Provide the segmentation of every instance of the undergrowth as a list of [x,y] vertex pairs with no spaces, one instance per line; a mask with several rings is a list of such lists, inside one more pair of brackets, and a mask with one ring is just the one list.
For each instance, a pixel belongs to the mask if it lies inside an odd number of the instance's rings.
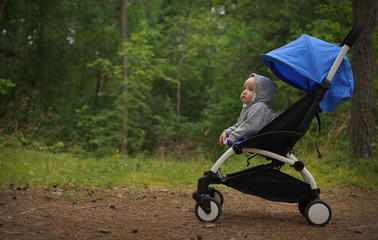
[[[214,161],[203,159],[188,159],[176,160],[172,158],[152,158],[141,155],[132,158],[120,155],[117,151],[113,156],[99,158],[87,156],[80,157],[67,153],[56,153],[45,151],[39,151],[17,148],[1,148],[0,153],[0,186],[7,186],[11,184],[18,187],[27,184],[33,187],[60,185],[104,187],[119,186],[134,186],[139,187],[147,185],[153,187],[175,188],[195,190],[198,178],[202,176],[205,171],[211,169]],[[378,182],[378,168],[375,159],[356,159],[349,156],[342,151],[335,151],[331,153],[325,153],[323,158],[318,159],[315,154],[300,154],[296,157],[305,163],[306,167],[313,175],[319,186],[332,185],[361,187],[374,190]],[[246,153],[231,157],[222,167],[222,174],[235,172],[247,168],[247,159],[250,155]],[[292,176],[300,178],[300,174],[289,166],[285,165],[282,170]],[[251,166],[268,162],[265,158],[257,157],[250,160]]]

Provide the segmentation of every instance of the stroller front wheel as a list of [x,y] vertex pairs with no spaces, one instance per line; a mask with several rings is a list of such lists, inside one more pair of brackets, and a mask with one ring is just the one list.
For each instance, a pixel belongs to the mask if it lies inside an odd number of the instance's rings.
[[303,216],[305,216],[305,210],[307,206],[311,201],[312,200],[304,200],[298,203],[298,209]]
[[221,214],[221,207],[219,203],[213,198],[210,198],[210,213],[206,213],[198,203],[196,204],[195,209],[195,214],[198,220],[202,221],[203,222],[214,222],[218,220]]
[[331,209],[328,204],[320,200],[316,200],[309,203],[308,204],[305,210],[305,216],[307,221],[312,225],[322,227],[328,224],[328,223],[331,219],[332,215],[332,213]]

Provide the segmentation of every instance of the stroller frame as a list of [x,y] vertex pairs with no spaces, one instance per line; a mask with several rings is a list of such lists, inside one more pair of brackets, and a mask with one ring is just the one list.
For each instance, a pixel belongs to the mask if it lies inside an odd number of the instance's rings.
[[[330,206],[319,198],[320,191],[314,178],[301,161],[296,158],[291,152],[296,142],[304,136],[308,129],[313,118],[318,114],[319,104],[325,93],[331,86],[331,82],[345,55],[362,32],[364,25],[361,23],[354,27],[341,44],[342,47],[326,78],[311,91],[307,93],[304,97],[262,129],[255,136],[235,144],[223,154],[207,172],[198,181],[197,191],[193,193],[193,197],[196,202],[195,215],[200,221],[209,222],[217,221],[221,215],[221,210],[224,200],[222,193],[213,187],[209,187],[210,184],[223,184],[247,194],[258,196],[267,200],[292,203],[298,203],[298,209],[311,225],[323,227],[328,224],[332,216],[332,212]],[[259,165],[239,172],[223,176],[220,170],[221,166],[231,157],[235,154],[241,154],[247,152],[264,157],[272,163]],[[280,171],[281,165],[288,164],[301,174],[303,181],[290,176]],[[299,116],[295,123],[291,123],[291,115]],[[287,123],[280,124],[281,118]]]
[[[295,168],[302,176],[304,180],[311,188],[311,196],[298,202],[298,206],[299,210],[306,218],[308,220],[309,210],[306,210],[307,204],[311,202],[318,205],[312,207],[312,212],[317,213],[311,217],[311,224],[319,226],[325,226],[330,221],[332,213],[330,208],[325,202],[321,201],[319,195],[320,191],[312,175],[306,168],[303,163],[296,158],[293,154],[288,153],[285,157],[272,152],[260,149],[246,147],[241,151],[257,154],[273,161],[273,163],[256,166],[247,170],[263,167],[263,171],[275,168],[286,163]],[[220,167],[231,157],[235,154],[239,154],[232,148],[230,148],[220,157],[209,171],[205,172],[204,176],[198,180],[198,190],[193,195],[193,197],[197,202],[195,214],[200,221],[208,221],[212,222],[218,220],[221,214],[221,207],[224,201],[223,196],[220,191],[212,187],[209,187],[210,184],[221,184],[228,185],[228,174],[225,178],[220,171]],[[279,201],[272,197],[260,196],[273,201]],[[283,200],[283,202],[292,202],[292,200]],[[249,194],[259,196],[259,193]]]
[[[244,152],[254,153],[271,159],[275,159],[284,163],[288,164],[296,169],[302,176],[306,183],[310,184],[311,189],[316,191],[315,192],[315,198],[319,197],[318,196],[318,188],[314,178],[313,177],[309,171],[305,168],[304,164],[297,159],[293,154],[289,153],[287,153],[286,157],[284,157],[275,153],[259,149],[253,148],[244,148],[243,151]],[[214,173],[220,173],[220,167],[236,152],[231,148],[230,148],[223,154],[213,166],[211,170],[210,171]]]

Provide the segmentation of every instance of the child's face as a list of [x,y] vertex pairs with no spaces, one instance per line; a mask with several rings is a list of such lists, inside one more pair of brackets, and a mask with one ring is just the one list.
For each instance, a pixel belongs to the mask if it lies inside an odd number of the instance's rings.
[[255,79],[252,75],[252,77],[246,80],[244,84],[243,90],[240,96],[241,101],[245,104],[249,104],[250,101],[254,92],[255,86]]

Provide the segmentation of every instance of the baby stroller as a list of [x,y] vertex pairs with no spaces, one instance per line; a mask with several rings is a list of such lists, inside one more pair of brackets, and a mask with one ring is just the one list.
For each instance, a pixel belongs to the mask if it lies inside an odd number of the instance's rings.
[[[314,116],[318,116],[318,112],[324,111],[332,112],[340,102],[344,101],[351,97],[353,86],[353,75],[346,54],[363,30],[363,24],[357,24],[339,46],[305,35],[282,47],[260,56],[264,64],[268,66],[275,75],[283,81],[292,86],[307,92],[305,96],[267,125],[255,135],[245,140],[236,143],[219,158],[210,170],[206,172],[198,181],[198,190],[192,195],[196,202],[195,215],[200,221],[211,222],[217,221],[221,214],[221,208],[224,200],[221,192],[213,187],[209,187],[210,184],[221,184],[231,187],[244,193],[260,197],[267,200],[291,203],[298,203],[298,208],[301,213],[311,225],[324,226],[331,220],[332,214],[330,206],[319,198],[320,191],[312,175],[306,168],[303,163],[294,157],[292,150],[295,145],[306,133]],[[269,163],[256,166],[234,173],[223,176],[219,169],[232,155],[246,152],[265,157]],[[302,175],[304,182],[279,170],[284,164],[288,164]]]

